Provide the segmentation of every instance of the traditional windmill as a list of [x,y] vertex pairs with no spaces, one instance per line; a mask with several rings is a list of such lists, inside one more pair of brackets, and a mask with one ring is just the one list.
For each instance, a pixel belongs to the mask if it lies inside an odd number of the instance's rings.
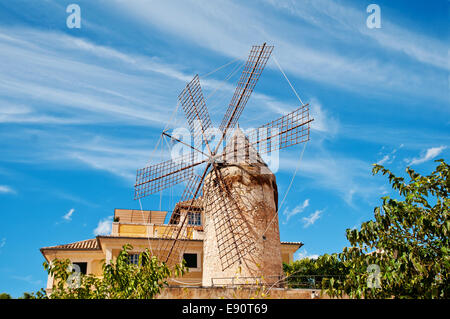
[[[202,210],[205,235],[204,245],[203,278],[204,285],[208,285],[210,278],[233,276],[237,268],[241,268],[241,276],[269,276],[281,274],[280,242],[277,213],[278,207],[278,195],[275,177],[269,170],[260,156],[293,145],[308,141],[310,125],[309,110],[308,104],[302,105],[292,112],[249,132],[246,137],[240,129],[235,127],[242,112],[274,48],[265,44],[258,46],[253,46],[238,82],[237,87],[220,126],[220,140],[213,149],[207,132],[212,126],[197,74],[186,86],[179,96],[179,100],[182,106],[194,140],[194,146],[188,145],[192,151],[179,157],[138,170],[135,187],[135,200],[184,182],[188,183],[172,214],[169,224],[158,234],[159,244],[152,250],[160,259],[170,264],[181,261],[186,241],[192,237],[191,219]],[[194,168],[205,163],[202,175],[195,174]],[[186,144],[164,132],[163,134],[180,143]]]

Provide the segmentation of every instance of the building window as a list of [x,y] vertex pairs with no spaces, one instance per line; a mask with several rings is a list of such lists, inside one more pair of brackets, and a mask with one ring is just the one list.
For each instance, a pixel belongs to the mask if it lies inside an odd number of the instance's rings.
[[74,272],[79,272],[86,275],[87,273],[87,262],[73,262],[72,265],[73,265],[72,270]]
[[199,226],[201,225],[201,213],[199,212],[189,212],[188,215],[188,225]]
[[191,268],[196,268],[198,267],[197,258],[197,254],[195,253],[184,253],[183,256],[183,258],[186,262],[186,267]]
[[128,259],[130,264],[140,265],[139,264],[139,254],[129,254]]

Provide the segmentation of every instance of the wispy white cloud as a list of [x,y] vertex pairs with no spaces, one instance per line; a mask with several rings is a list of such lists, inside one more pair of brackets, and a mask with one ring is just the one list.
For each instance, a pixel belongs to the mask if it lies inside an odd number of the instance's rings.
[[[176,97],[186,82],[191,80],[193,75],[180,66],[167,63],[158,57],[121,52],[115,48],[98,45],[87,40],[72,37],[61,33],[39,31],[28,29],[0,28],[0,35],[7,32],[8,36],[0,37],[1,57],[5,62],[0,69],[0,92],[4,97],[0,102],[0,123],[26,123],[72,125],[114,123],[163,127],[172,115],[166,109],[175,109]],[[281,114],[291,111],[293,107],[266,94],[254,92],[251,103],[258,106],[260,110],[274,111]],[[210,78],[202,78],[201,83],[205,91],[216,89],[228,98],[235,88],[234,84],[226,83]],[[23,62],[18,67],[16,62],[18,58]],[[10,102],[16,99],[20,102]],[[247,47],[242,52],[246,53]]]
[[315,212],[311,214],[307,217],[303,217],[304,227],[306,228],[312,225],[320,218],[322,213],[323,213],[323,210],[316,210]]
[[421,34],[415,33],[408,29],[394,23],[383,16],[382,28],[374,32],[365,26],[365,22],[366,14],[365,7],[355,7],[347,5],[331,0],[324,0],[304,1],[298,2],[283,0],[267,0],[273,7],[283,10],[324,31],[330,36],[349,42],[354,42],[358,40],[367,38],[375,40],[381,48],[400,52],[407,55],[412,59],[444,69],[449,70],[450,66],[446,54],[447,48],[446,44],[439,40]]
[[86,199],[63,190],[59,188],[48,188],[48,193],[52,195],[61,199],[79,204],[90,207],[98,207],[99,205],[98,203],[94,203]]
[[105,218],[100,220],[98,223],[97,227],[93,230],[94,235],[108,235],[111,233],[112,227],[112,220],[113,216],[109,216]]
[[63,219],[67,221],[71,221],[72,219],[72,215],[75,211],[75,209],[73,208],[69,210],[63,217]]
[[[431,141],[437,144],[446,144],[449,140],[447,136],[440,131],[431,129],[423,130],[418,130],[413,127],[399,127],[395,125],[385,125],[379,124],[375,125],[367,123],[346,123],[340,127],[339,135],[346,138],[387,146],[400,149],[399,144],[406,149],[425,149],[429,147]],[[414,135],[414,139],[410,139],[412,135]]]
[[[387,47],[407,54],[417,60],[448,70],[446,45],[436,40],[412,33],[394,25],[388,29],[395,31],[395,36],[388,36],[384,30],[382,35],[373,35],[363,28],[365,10],[359,11],[347,6],[336,5],[329,0],[319,5],[311,2],[301,4],[301,9],[297,10],[292,2],[286,2],[281,6],[276,2],[270,2],[280,8],[286,7],[294,14],[304,20],[303,24],[282,18],[271,12],[242,3],[226,2],[207,2],[199,3],[188,1],[155,2],[149,3],[137,0],[121,1],[114,1],[121,9],[129,12],[142,22],[191,42],[201,47],[234,57],[239,57],[247,50],[250,43],[269,41],[278,47],[277,58],[286,70],[300,77],[359,92],[364,91],[369,93],[399,91],[442,99],[442,86],[430,86],[425,78],[443,79],[444,73],[424,68],[418,73],[397,63],[391,63],[377,56],[365,54],[356,55],[362,47],[383,51]],[[350,47],[335,50],[334,30],[336,26],[340,29],[349,27],[353,34],[349,32],[350,43],[341,43]],[[360,45],[367,36],[376,38],[372,43],[379,43],[379,47],[368,45]],[[246,29],[234,21],[246,21]],[[350,25],[360,25],[354,31]],[[428,43],[427,50],[421,44]],[[309,14],[301,14],[304,10]]]
[[380,187],[372,178],[371,169],[371,163],[362,160],[352,156],[332,153],[320,147],[316,147],[313,152],[305,152],[305,155],[300,163],[298,163],[298,158],[294,157],[292,151],[280,157],[280,171],[291,174],[299,164],[298,175],[309,179],[310,185],[318,188],[331,190],[342,198],[348,205],[353,206],[355,197],[366,200],[379,193]]
[[404,160],[410,163],[408,164],[410,165],[415,165],[423,163],[432,159],[436,157],[440,154],[448,147],[446,146],[442,146],[438,147],[434,147],[427,149],[425,153],[422,156],[414,158],[410,160]]
[[[135,178],[136,168],[148,164],[150,155],[156,156],[152,164],[161,160],[161,156],[153,153],[151,148],[144,144],[142,144],[127,138],[119,139],[121,138],[110,139],[100,136],[96,136],[83,143],[74,142],[68,144],[63,155],[69,159],[75,160],[93,169],[105,171],[126,179],[126,180],[131,181]],[[166,160],[169,154],[165,154],[162,160]]]
[[[179,88],[191,77],[179,71],[177,66],[169,65],[157,58],[126,54],[111,48],[96,45],[86,40],[79,39],[60,33],[1,27],[0,34],[8,33],[8,37],[0,36],[0,58],[4,62],[0,67],[0,93],[3,98],[0,102],[0,122],[63,124],[80,124],[117,122],[159,126],[170,118],[166,110],[168,105],[175,106],[176,99],[169,100],[170,94],[164,94],[167,90],[175,92],[174,80],[179,81]],[[149,107],[148,101],[152,101],[152,107]],[[149,92],[148,87],[154,88]]]
[[184,82],[191,80],[190,76],[178,70],[182,67],[166,64],[160,59],[156,57],[151,58],[142,56],[126,54],[112,48],[95,44],[82,39],[66,36],[65,41],[63,37],[63,42],[67,45],[69,49],[77,49],[83,51],[88,52],[101,58],[107,58],[117,60],[135,68],[137,70],[155,72],[171,78],[177,79]]
[[0,99],[0,119],[2,116],[9,115],[14,115],[18,114],[22,115],[30,112],[32,108],[25,106],[27,105],[15,104],[11,103],[11,102]]
[[[136,168],[143,167],[148,164],[150,155],[154,156],[152,163],[160,161],[161,157],[159,152],[153,152],[152,139],[138,138],[131,136],[104,136],[89,132],[81,132],[75,128],[61,131],[56,134],[44,129],[36,129],[18,128],[22,137],[18,137],[16,131],[10,135],[4,133],[3,137],[21,141],[25,144],[29,142],[30,136],[38,136],[36,142],[29,144],[27,148],[20,149],[12,148],[4,151],[5,158],[9,161],[33,164],[48,165],[55,167],[85,168],[107,172],[124,179],[131,184],[135,176]],[[83,199],[76,198],[75,202],[91,205]],[[62,195],[66,198],[73,201],[73,196],[67,196]],[[166,153],[162,160],[168,159]]]
[[16,191],[12,188],[10,186],[4,185],[0,185],[0,193],[3,193],[8,194],[6,193],[12,194],[16,194]]
[[3,248],[6,244],[6,238],[2,238],[0,241],[0,248]]
[[286,208],[283,213],[286,217],[286,223],[292,217],[303,212],[309,205],[309,199],[306,199],[304,202],[296,206],[292,209],[290,209]]
[[377,160],[377,164],[382,165],[391,164],[396,158],[396,154],[398,150],[399,149],[403,148],[404,145],[402,143],[397,150],[397,148],[395,148],[390,152],[384,155],[383,156],[378,162]]
[[311,130],[329,134],[334,135],[338,133],[339,129],[339,123],[337,119],[330,115],[328,111],[324,109],[320,101],[316,98],[310,98],[310,114],[314,121],[311,125]]
[[387,163],[388,164],[392,162],[392,158],[391,160],[390,155],[386,155],[384,156],[383,157],[383,158],[377,162],[378,163],[376,164],[383,165]]

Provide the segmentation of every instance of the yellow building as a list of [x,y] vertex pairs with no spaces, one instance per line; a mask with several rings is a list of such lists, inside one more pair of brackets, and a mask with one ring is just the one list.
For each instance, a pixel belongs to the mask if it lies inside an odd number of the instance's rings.
[[[139,253],[150,247],[157,247],[158,241],[163,240],[157,235],[164,233],[164,229],[170,226],[164,223],[167,212],[163,211],[149,211],[116,209],[114,213],[114,220],[111,234],[72,243],[42,248],[40,250],[44,257],[49,262],[56,258],[61,259],[68,259],[74,264],[78,266],[80,271],[85,274],[102,275],[102,264],[117,257],[124,244],[131,244],[133,248],[130,258],[131,262],[135,262]],[[189,219],[190,237],[185,246],[184,255],[189,271],[183,277],[169,280],[171,286],[202,286],[203,242],[204,234],[202,224],[202,215],[200,211],[197,218]],[[281,253],[283,262],[292,262],[294,253],[304,244],[298,242],[281,242]],[[49,275],[47,285],[48,291],[53,287],[53,278]],[[174,222],[169,220],[169,224]]]

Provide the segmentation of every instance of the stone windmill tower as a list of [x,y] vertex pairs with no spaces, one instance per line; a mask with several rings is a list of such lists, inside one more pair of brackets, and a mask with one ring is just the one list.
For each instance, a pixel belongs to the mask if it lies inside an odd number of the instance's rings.
[[[174,209],[170,220],[177,221],[158,234],[160,240],[158,246],[153,250],[159,259],[169,264],[177,263],[181,261],[187,240],[192,238],[192,227],[189,227],[189,215],[197,212],[201,201],[204,214],[204,227],[206,238],[204,244],[203,285],[210,286],[214,278],[255,277],[264,277],[266,282],[273,281],[281,272],[280,240],[277,213],[277,203],[278,197],[275,177],[260,156],[309,140],[310,121],[308,104],[302,105],[294,111],[244,134],[236,125],[241,114],[273,50],[273,46],[253,46],[245,64],[234,94],[219,128],[220,134],[218,143],[214,146],[210,144],[211,120],[207,110],[198,75],[186,86],[179,96],[179,101],[182,106],[195,143],[191,145],[174,137],[163,131],[162,135],[187,146],[192,150],[176,158],[138,170],[135,187],[135,200],[186,181],[186,186],[180,201],[185,209]],[[204,164],[204,169],[198,174],[198,168]]]
[[[212,284],[229,284],[230,280],[235,284],[252,283],[256,281],[273,282],[277,280],[282,273],[281,249],[277,214],[278,198],[277,186],[275,177],[238,126],[224,152],[228,158],[218,168],[218,174],[227,190],[222,189],[215,173],[211,172],[206,176],[203,187],[204,231],[205,231],[203,269],[203,286],[208,286]],[[226,267],[233,264],[235,267]]]

